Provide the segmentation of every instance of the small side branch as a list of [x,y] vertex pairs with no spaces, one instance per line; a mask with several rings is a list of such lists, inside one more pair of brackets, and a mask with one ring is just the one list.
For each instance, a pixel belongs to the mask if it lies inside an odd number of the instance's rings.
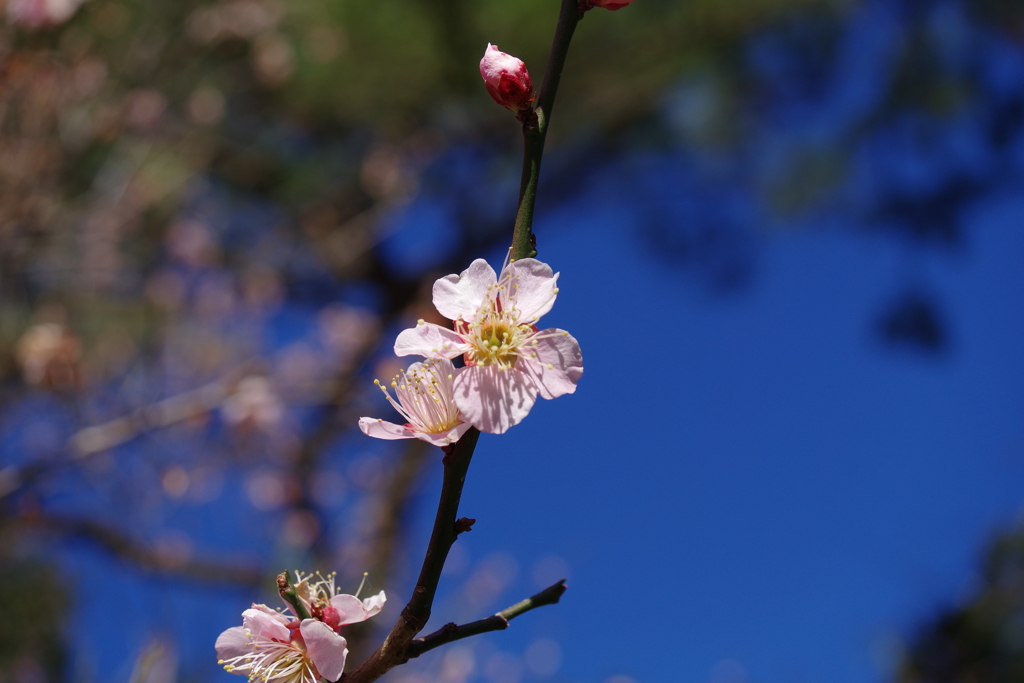
[[484,633],[508,628],[510,620],[528,611],[545,605],[556,604],[567,588],[564,578],[562,580],[538,593],[494,615],[463,625],[447,624],[437,631],[422,638],[414,639],[408,651],[409,658],[414,658],[428,651],[452,642]]

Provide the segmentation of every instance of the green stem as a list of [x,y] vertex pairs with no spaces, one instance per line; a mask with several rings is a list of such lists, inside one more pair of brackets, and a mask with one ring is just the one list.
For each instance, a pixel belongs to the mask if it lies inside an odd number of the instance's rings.
[[291,579],[290,572],[286,570],[277,576],[277,582],[279,593],[283,600],[290,605],[298,618],[302,620],[311,618],[311,616],[298,596]]
[[547,131],[551,118],[555,98],[573,34],[579,21],[584,15],[579,10],[579,0],[562,0],[558,20],[541,90],[533,116],[527,117],[523,124],[524,144],[524,157],[519,200],[513,235],[511,256],[513,260],[536,256],[535,240],[532,231],[532,224],[541,164]]

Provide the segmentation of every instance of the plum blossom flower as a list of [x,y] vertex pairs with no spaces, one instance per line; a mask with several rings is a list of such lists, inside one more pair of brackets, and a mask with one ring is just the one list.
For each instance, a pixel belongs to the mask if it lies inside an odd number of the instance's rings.
[[535,98],[531,78],[524,62],[516,57],[500,51],[496,45],[488,44],[483,57],[480,62],[479,69],[487,91],[497,103],[513,111],[522,112],[529,110]]
[[302,602],[312,617],[299,620],[260,604],[254,604],[242,613],[243,626],[226,629],[218,638],[215,645],[220,662],[228,672],[247,676],[250,681],[289,683],[318,683],[321,678],[337,680],[343,672],[348,652],[346,639],[339,634],[343,625],[362,621],[378,613],[386,600],[384,592],[363,600],[353,595],[336,594],[333,573],[326,579],[317,575],[317,582],[308,576],[295,587],[298,593],[301,585]]
[[582,358],[578,342],[566,331],[553,328],[538,331],[536,322],[552,308],[558,291],[557,277],[548,265],[530,257],[505,264],[499,278],[485,260],[477,259],[460,275],[449,275],[436,281],[433,288],[433,301],[439,313],[454,321],[454,331],[420,320],[417,327],[400,332],[395,344],[395,353],[400,356],[413,354],[433,358],[454,358],[463,354],[466,365],[454,379],[454,401],[464,419],[482,431],[500,434],[521,421],[529,413],[538,395],[548,400],[574,391],[583,371]]
[[461,419],[461,414],[453,399],[455,376],[462,371],[455,369],[450,360],[443,358],[414,363],[404,372],[393,379],[391,383],[398,400],[393,399],[385,387],[376,379],[375,384],[380,387],[388,401],[407,421],[402,425],[368,417],[361,417],[358,424],[365,435],[390,440],[396,439],[417,438],[438,446],[446,446],[457,441],[472,425]]

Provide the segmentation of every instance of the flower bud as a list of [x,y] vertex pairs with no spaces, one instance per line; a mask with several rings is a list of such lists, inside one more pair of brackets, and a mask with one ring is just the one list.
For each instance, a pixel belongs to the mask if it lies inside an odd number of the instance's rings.
[[497,103],[511,110],[520,112],[529,110],[535,98],[531,78],[524,62],[513,56],[500,51],[495,45],[489,44],[480,63],[480,72],[488,92]]
[[612,11],[620,9],[632,3],[635,0],[588,0],[592,6],[601,7]]

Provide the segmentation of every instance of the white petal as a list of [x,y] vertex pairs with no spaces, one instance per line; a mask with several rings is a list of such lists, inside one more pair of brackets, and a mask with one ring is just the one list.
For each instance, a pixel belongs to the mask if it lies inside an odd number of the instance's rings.
[[535,322],[551,310],[556,298],[556,294],[558,274],[554,274],[548,265],[535,259],[525,258],[509,264],[503,274],[511,276],[513,285],[514,307],[518,312],[517,319],[521,322]]
[[307,654],[315,666],[320,676],[332,681],[338,679],[343,672],[347,655],[347,641],[326,624],[315,619],[304,619],[300,625],[300,631],[306,647]]
[[432,358],[454,358],[462,354],[469,348],[455,332],[431,323],[420,323],[416,327],[404,330],[397,336],[393,351],[398,356],[417,355]]
[[377,595],[369,597],[363,600],[363,606],[367,613],[367,618],[374,616],[380,612],[386,602],[386,596],[384,591],[382,589]]
[[[245,647],[248,640],[244,627],[238,626],[227,629],[219,635],[214,646],[218,655],[218,659],[225,660],[243,656],[251,652],[251,648]],[[241,671],[237,673],[245,673]]]
[[488,287],[494,285],[497,281],[495,272],[484,259],[477,259],[460,275],[451,275],[438,279],[433,286],[433,304],[442,315],[451,320],[461,319],[471,323],[475,320],[475,315],[486,295]]
[[362,432],[367,435],[376,438],[388,440],[394,440],[418,437],[418,433],[414,432],[403,426],[376,418],[366,417],[359,418],[359,426]]
[[436,433],[420,432],[415,433],[415,437],[430,444],[440,447],[446,446],[456,442],[472,426],[469,422],[462,422],[452,429],[445,432]]
[[537,358],[520,358],[513,370],[527,374],[541,396],[546,399],[550,399],[574,392],[578,381],[583,373],[582,357],[579,345],[575,338],[561,330],[552,328],[540,331],[536,346],[528,346]]
[[503,372],[494,366],[473,366],[464,369],[455,379],[455,401],[461,412],[463,419],[484,432],[500,434],[521,421],[529,412],[536,400],[537,388],[531,378],[512,369]]

